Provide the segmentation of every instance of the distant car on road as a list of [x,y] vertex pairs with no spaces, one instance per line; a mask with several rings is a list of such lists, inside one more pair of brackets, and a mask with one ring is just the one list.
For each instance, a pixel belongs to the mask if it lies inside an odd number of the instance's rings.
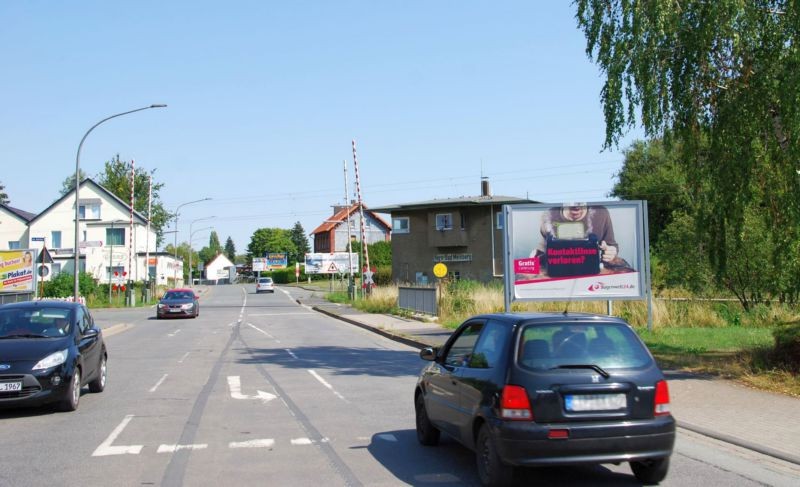
[[629,462],[636,479],[645,484],[658,483],[666,477],[675,439],[675,421],[671,415],[667,382],[645,345],[626,322],[614,317],[585,314],[539,313],[535,314],[496,314],[476,316],[463,323],[440,349],[426,348],[420,352],[421,358],[431,362],[421,372],[414,394],[417,438],[424,445],[436,445],[443,431],[476,452],[478,474],[483,485],[503,485],[511,481],[514,467]]
[[261,277],[256,279],[256,293],[267,292],[274,293],[274,283],[272,278],[266,277]]
[[200,309],[199,298],[192,289],[177,288],[166,291],[157,305],[157,319],[177,317],[187,317],[196,318],[199,314]]
[[82,387],[87,383],[91,392],[99,393],[105,389],[107,378],[107,352],[100,328],[96,326],[88,309],[80,304],[56,301],[32,301],[0,305],[0,407],[36,406],[49,403],[56,403],[57,408],[63,411],[73,411],[78,408]]

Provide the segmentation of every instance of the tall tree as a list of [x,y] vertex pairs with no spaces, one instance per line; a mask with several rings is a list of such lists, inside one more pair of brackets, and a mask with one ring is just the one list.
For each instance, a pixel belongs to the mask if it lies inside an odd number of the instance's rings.
[[[190,248],[189,244],[186,242],[178,244],[178,250],[177,252],[178,258],[182,260],[184,264],[183,269],[183,274],[184,282],[188,282],[189,262],[189,256],[191,251],[192,258],[191,259],[193,268],[197,269],[199,261],[201,262],[199,254]],[[175,249],[172,244],[167,244],[164,250],[166,252],[170,255],[174,255]],[[194,274],[196,278],[198,274],[196,270]],[[167,274],[166,278],[171,278],[173,277]]]
[[622,134],[639,120],[649,138],[664,135],[681,143],[687,156],[682,158],[689,189],[699,208],[695,219],[699,236],[715,250],[709,253],[717,281],[729,287],[738,280],[737,268],[742,255],[752,255],[753,228],[764,230],[760,255],[769,257],[769,267],[777,273],[764,289],[749,294],[756,300],[772,297],[796,300],[800,291],[800,244],[800,179],[795,171],[800,154],[800,105],[795,101],[800,90],[800,30],[800,4],[783,0],[742,1],[738,0],[687,0],[679,2],[636,2],[629,0],[577,0],[577,20],[587,39],[587,54],[598,63],[605,76],[601,97],[606,123],[605,147],[616,146]]
[[236,257],[236,251],[234,243],[231,237],[228,236],[224,247],[224,251],[226,255],[230,261],[235,263]]
[[[61,197],[75,190],[75,173],[71,173],[62,183],[62,185],[59,191]],[[87,177],[85,172],[81,169],[79,169],[79,174],[81,181]]]
[[304,261],[306,253],[311,252],[305,230],[299,221],[297,221],[290,232],[290,237],[296,248],[295,252],[289,256],[289,263]]
[[209,248],[213,251],[215,255],[222,253],[223,249],[220,242],[219,237],[216,231],[212,230],[209,237]]
[[296,254],[297,249],[290,236],[290,231],[278,228],[260,228],[254,232],[248,245],[248,263],[252,263],[252,257],[260,257],[269,252],[286,252],[290,255]]
[[6,205],[10,203],[10,201],[6,192],[5,191],[5,186],[0,181],[0,203],[5,204],[7,204]]

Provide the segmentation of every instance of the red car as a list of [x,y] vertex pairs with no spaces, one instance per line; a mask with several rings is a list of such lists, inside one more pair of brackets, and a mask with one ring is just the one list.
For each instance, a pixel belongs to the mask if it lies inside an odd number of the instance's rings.
[[168,290],[164,295],[159,302],[157,306],[157,319],[172,317],[189,317],[196,318],[199,314],[199,296],[190,289],[179,288]]

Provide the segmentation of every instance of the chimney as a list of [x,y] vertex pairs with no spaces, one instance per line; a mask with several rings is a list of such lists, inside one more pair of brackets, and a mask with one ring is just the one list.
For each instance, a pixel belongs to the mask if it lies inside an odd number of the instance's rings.
[[481,179],[481,196],[484,197],[491,197],[491,193],[490,188],[489,181],[488,177],[482,176]]

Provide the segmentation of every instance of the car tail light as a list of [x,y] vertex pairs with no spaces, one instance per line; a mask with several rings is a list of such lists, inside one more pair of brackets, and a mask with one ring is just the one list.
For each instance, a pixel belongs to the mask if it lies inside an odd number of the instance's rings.
[[662,380],[656,383],[654,412],[655,416],[670,415],[670,402],[668,386],[666,380]]
[[500,414],[502,418],[513,420],[533,420],[533,415],[527,393],[524,387],[513,385],[506,385],[503,389],[500,404]]

